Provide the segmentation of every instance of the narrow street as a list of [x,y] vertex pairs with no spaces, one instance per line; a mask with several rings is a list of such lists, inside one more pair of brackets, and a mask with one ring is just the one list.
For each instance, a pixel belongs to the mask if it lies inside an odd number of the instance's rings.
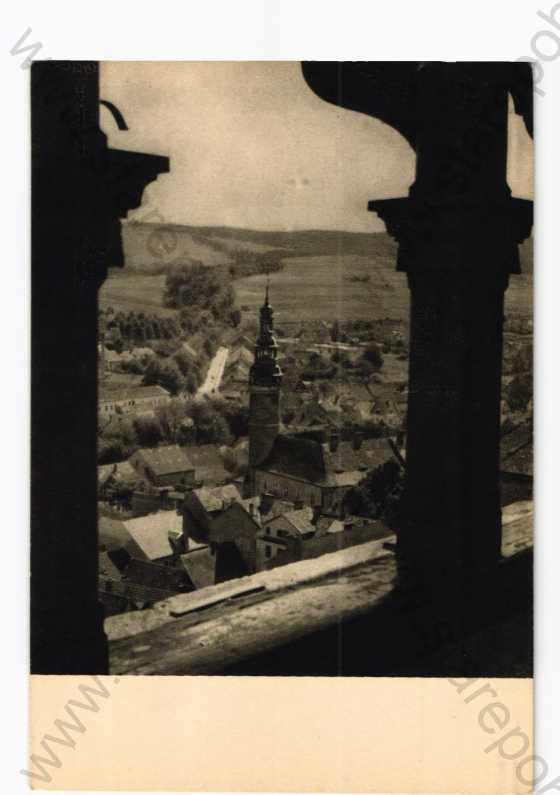
[[209,366],[205,380],[196,393],[196,398],[199,399],[205,396],[214,394],[219,390],[229,352],[229,348],[219,347]]

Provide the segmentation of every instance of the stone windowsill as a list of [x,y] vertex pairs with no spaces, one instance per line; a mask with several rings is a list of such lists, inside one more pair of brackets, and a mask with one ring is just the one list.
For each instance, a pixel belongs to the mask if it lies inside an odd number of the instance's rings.
[[[298,562],[168,599],[147,610],[122,614],[106,619],[105,628],[109,640],[111,672],[121,674],[168,674],[213,673],[371,611],[392,591],[397,577],[397,566],[394,554],[383,546],[388,542],[395,542],[395,536],[391,536],[312,559]],[[505,509],[504,515],[502,555],[507,559],[532,546],[532,503],[517,503]]]

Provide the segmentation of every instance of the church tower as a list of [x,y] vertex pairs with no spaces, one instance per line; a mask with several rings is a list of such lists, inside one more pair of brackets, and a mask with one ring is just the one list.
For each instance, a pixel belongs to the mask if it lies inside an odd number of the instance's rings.
[[273,310],[269,302],[269,289],[267,284],[264,304],[260,310],[260,328],[255,347],[254,362],[250,371],[249,444],[249,467],[252,468],[262,463],[268,456],[279,433],[280,425],[280,390],[282,373],[277,361],[278,348],[273,331]]

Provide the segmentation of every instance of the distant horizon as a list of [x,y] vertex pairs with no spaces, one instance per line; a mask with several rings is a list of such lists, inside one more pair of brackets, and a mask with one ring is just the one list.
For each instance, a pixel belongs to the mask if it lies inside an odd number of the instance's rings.
[[318,227],[284,228],[261,228],[254,226],[232,225],[220,223],[202,223],[198,224],[160,221],[145,221],[141,219],[133,218],[122,218],[121,223],[125,225],[164,227],[223,229],[271,234],[279,233],[284,234],[308,232],[314,232],[319,233],[323,232],[361,235],[380,234],[391,236],[385,228],[368,231],[367,230],[359,231],[351,229]]

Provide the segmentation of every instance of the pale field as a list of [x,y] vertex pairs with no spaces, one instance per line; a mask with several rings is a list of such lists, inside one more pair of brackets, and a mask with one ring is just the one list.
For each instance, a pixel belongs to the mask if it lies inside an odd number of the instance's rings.
[[[228,264],[229,256],[212,246],[212,242],[228,251],[244,249],[251,252],[270,250],[280,243],[290,246],[307,255],[284,258],[284,270],[270,274],[271,297],[278,322],[301,321],[371,319],[391,318],[407,322],[409,308],[409,294],[406,275],[395,270],[395,246],[386,235],[342,235],[337,250],[338,235],[330,232],[268,234],[247,230],[247,240],[241,239],[239,229],[233,239],[226,234],[236,230],[202,229],[162,225],[129,224],[122,227],[126,269],[112,271],[100,293],[100,307],[113,306],[116,310],[154,312],[165,316],[174,312],[162,307],[166,268],[173,262],[195,260],[211,266]],[[531,240],[521,247],[523,274],[511,276],[506,298],[506,314],[530,316],[532,312],[532,288],[533,278]],[[234,281],[238,304],[242,309],[245,320],[255,320],[262,303],[267,276],[255,275]],[[164,242],[168,249],[159,257],[152,254]],[[369,282],[351,281],[351,276],[369,278]],[[320,245],[331,253],[319,253]],[[352,246],[360,253],[352,253]]]

